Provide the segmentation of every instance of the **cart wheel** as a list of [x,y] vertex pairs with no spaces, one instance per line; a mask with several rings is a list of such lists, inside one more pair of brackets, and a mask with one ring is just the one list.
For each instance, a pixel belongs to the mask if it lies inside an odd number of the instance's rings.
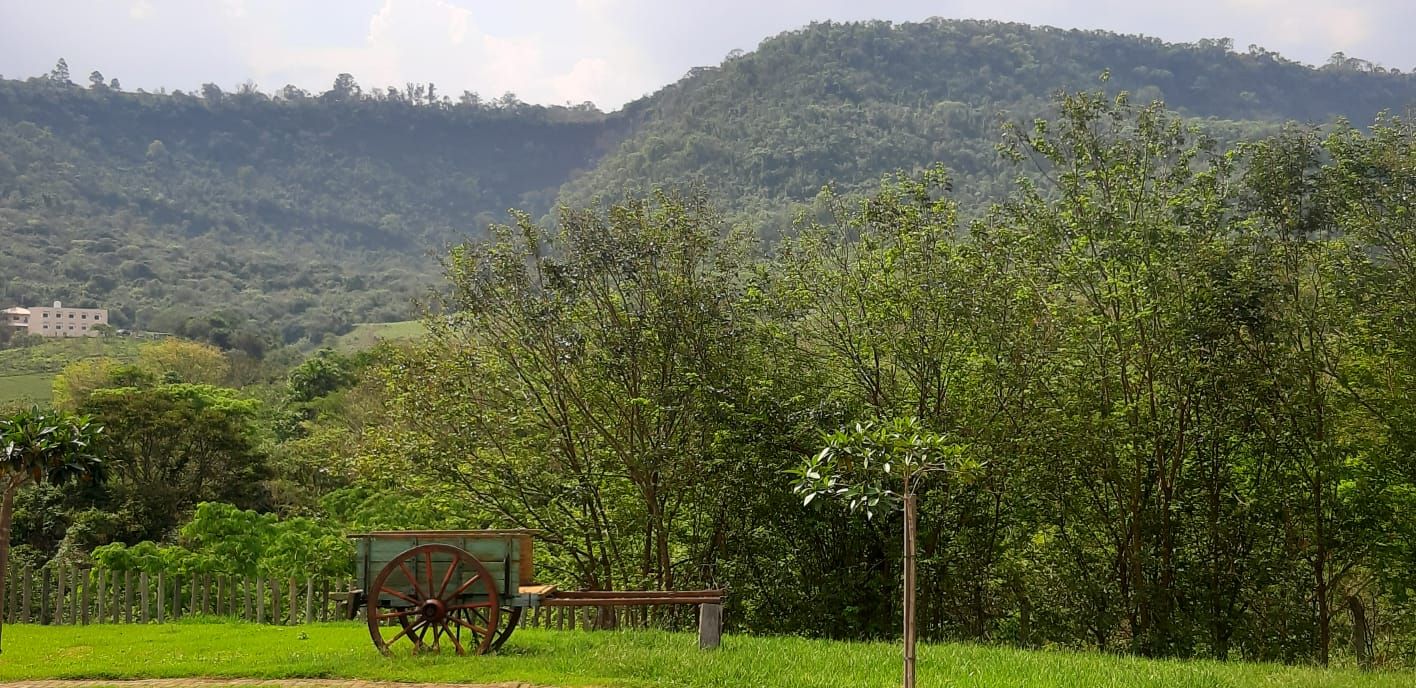
[[512,634],[516,628],[518,624],[523,611],[523,607],[517,606],[510,609],[508,613],[503,616],[503,621],[500,626],[498,632],[491,645],[491,650],[499,650]]
[[396,556],[380,572],[366,593],[368,626],[374,645],[387,656],[402,639],[411,645],[414,653],[440,650],[442,640],[450,641],[459,655],[469,652],[482,655],[491,648],[501,616],[495,579],[482,563],[463,549],[445,544],[427,544],[414,547]]

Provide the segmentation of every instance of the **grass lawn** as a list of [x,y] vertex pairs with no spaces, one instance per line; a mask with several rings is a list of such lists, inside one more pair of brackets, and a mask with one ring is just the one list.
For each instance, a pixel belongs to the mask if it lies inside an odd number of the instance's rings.
[[17,375],[0,375],[0,405],[12,402],[31,403],[48,403],[52,396],[53,373],[32,373]]
[[[0,681],[52,678],[120,679],[125,678],[222,677],[262,679],[299,678],[345,678],[429,682],[479,682],[522,681],[542,686],[648,687],[886,687],[899,685],[899,650],[888,643],[849,643],[783,638],[727,636],[719,651],[699,652],[694,634],[519,630],[499,654],[482,657],[431,656],[383,658],[371,647],[364,625],[352,623],[281,627],[226,623],[179,623],[159,626],[6,626],[0,665]],[[1377,673],[1203,661],[1156,661],[1092,654],[1023,651],[967,645],[927,645],[920,648],[920,686],[1037,687],[1315,687],[1408,688],[1416,684],[1416,673]]]
[[355,325],[351,331],[339,337],[335,348],[342,352],[353,352],[371,348],[383,340],[401,340],[416,339],[427,332],[420,320],[385,323],[367,323]]

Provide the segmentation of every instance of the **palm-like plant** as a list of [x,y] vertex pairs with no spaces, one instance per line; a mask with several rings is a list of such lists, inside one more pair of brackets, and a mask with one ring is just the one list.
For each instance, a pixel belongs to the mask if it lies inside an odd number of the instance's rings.
[[[33,408],[0,418],[0,501],[0,565],[0,600],[5,600],[5,574],[8,570],[10,541],[14,496],[22,486],[43,481],[59,484],[75,481],[92,481],[101,479],[102,462],[94,448],[103,430],[86,417],[63,412]],[[0,633],[3,633],[3,615],[0,615]]]

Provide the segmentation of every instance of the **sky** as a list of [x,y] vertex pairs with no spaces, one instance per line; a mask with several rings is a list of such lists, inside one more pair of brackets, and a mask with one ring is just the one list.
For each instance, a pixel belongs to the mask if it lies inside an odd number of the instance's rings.
[[1416,0],[936,0],[242,0],[0,0],[0,76],[17,79],[47,73],[61,56],[67,60],[74,82],[85,83],[92,70],[120,80],[123,89],[195,89],[210,81],[229,91],[250,80],[269,93],[289,83],[317,93],[327,90],[337,74],[348,71],[364,88],[432,82],[447,96],[470,90],[490,99],[512,91],[525,102],[552,104],[593,102],[607,112],[674,81],[694,67],[717,64],[733,49],[751,50],[766,38],[816,21],[878,19],[909,21],[933,17],[988,19],[1146,35],[1177,42],[1226,37],[1241,51],[1254,44],[1309,64],[1322,64],[1335,51],[1405,71],[1416,67],[1416,43],[1407,38],[1416,21]]

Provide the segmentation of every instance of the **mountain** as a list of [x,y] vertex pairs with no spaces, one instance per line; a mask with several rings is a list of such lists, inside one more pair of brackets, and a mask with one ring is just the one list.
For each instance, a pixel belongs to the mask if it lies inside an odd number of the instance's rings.
[[1177,45],[1142,37],[1011,24],[937,19],[918,23],[821,23],[770,38],[750,53],[732,55],[616,112],[527,105],[507,96],[488,103],[469,93],[456,100],[421,85],[365,92],[346,74],[321,96],[288,87],[271,96],[248,87],[230,94],[208,84],[199,94],[124,93],[96,78],[86,89],[73,85],[64,71],[23,81],[0,79],[0,275],[4,301],[107,306],[116,325],[177,332],[226,344],[239,341],[291,342],[344,332],[355,322],[406,318],[410,300],[437,278],[436,252],[448,241],[479,232],[514,206],[542,216],[556,202],[583,203],[660,183],[697,186],[769,237],[784,230],[793,204],[810,199],[828,182],[850,192],[870,187],[889,171],[942,161],[955,172],[957,194],[968,209],[1006,195],[1015,172],[994,153],[1001,123],[1045,115],[1056,90],[1102,87],[1144,100],[1159,99],[1227,139],[1273,130],[1284,121],[1323,122],[1342,116],[1363,124],[1383,109],[1402,109],[1416,101],[1416,77],[1341,56],[1315,69],[1255,47],[1238,54],[1225,39]]
[[922,23],[821,23],[772,37],[750,53],[731,56],[720,66],[698,70],[639,103],[643,123],[616,150],[565,186],[562,197],[577,202],[616,192],[625,184],[694,183],[737,209],[780,210],[786,201],[810,199],[829,181],[848,191],[870,187],[886,172],[942,162],[956,174],[955,189],[964,205],[979,205],[1006,195],[1015,172],[999,160],[995,148],[1003,121],[1024,123],[1046,114],[1057,90],[1100,89],[1129,92],[1136,101],[1163,100],[1169,108],[1203,121],[1222,139],[1269,131],[1284,121],[1327,122],[1338,116],[1366,124],[1382,109],[1401,109],[1416,102],[1416,77],[1340,56],[1322,69],[1313,69],[1257,47],[1236,54],[1227,39],[1177,45],[1150,38],[994,22],[933,19]]
[[429,251],[516,208],[547,209],[559,186],[601,154],[610,119],[594,110],[529,106],[512,101],[452,107],[438,100],[347,94],[271,98],[256,92],[224,94],[210,86],[203,95],[123,93],[103,85],[79,89],[59,77],[0,82],[0,236],[7,248],[0,256],[4,300],[23,303],[65,302],[109,307],[115,326],[186,332],[201,337],[249,328],[284,342],[343,330],[356,321],[407,318],[410,301],[437,272]]

